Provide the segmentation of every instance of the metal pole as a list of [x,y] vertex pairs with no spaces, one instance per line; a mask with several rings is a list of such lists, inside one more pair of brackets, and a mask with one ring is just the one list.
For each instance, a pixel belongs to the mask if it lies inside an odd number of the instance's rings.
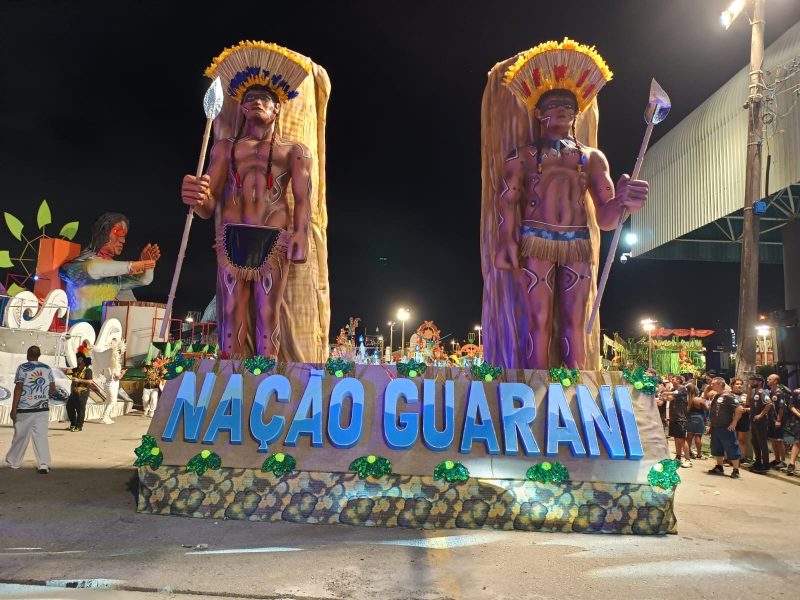
[[738,327],[739,337],[736,355],[736,376],[743,377],[755,370],[755,355],[756,349],[754,324],[757,320],[759,265],[759,217],[753,214],[753,203],[761,198],[761,186],[762,158],[760,132],[761,132],[762,70],[764,43],[765,0],[754,0],[751,40],[750,81],[748,101],[748,137],[741,259]]
[[405,320],[404,318],[401,322],[402,331],[401,340],[401,357],[404,356],[404,346],[405,342],[404,333]]
[[767,366],[768,362],[767,340],[767,336],[766,333],[763,337],[763,366]]
[[648,366],[651,370],[652,368],[652,332],[648,330]]
[[390,327],[390,344],[389,342],[390,355],[392,354],[393,350],[393,325],[395,324],[391,324]]

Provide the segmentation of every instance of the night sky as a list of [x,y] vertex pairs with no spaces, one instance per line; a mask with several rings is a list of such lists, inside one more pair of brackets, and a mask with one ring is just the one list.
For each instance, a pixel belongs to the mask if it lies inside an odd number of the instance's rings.
[[[201,100],[208,83],[201,72],[222,49],[244,39],[270,40],[302,53],[327,69],[332,82],[327,131],[328,238],[333,337],[349,316],[360,316],[371,332],[391,319],[400,305],[413,310],[409,328],[428,318],[461,340],[480,319],[482,287],[479,252],[480,174],[480,104],[488,70],[497,62],[548,39],[572,38],[596,46],[616,75],[600,94],[600,146],[609,158],[614,180],[632,168],[644,128],[642,117],[652,76],[668,91],[674,105],[670,116],[655,132],[653,143],[748,63],[750,32],[745,18],[725,32],[718,23],[727,0],[538,1],[316,2],[255,3],[49,2],[4,0],[0,8],[0,173],[0,207],[20,218],[32,234],[40,201],[47,198],[53,215],[52,236],[67,221],[80,220],[79,242],[86,243],[92,221],[104,211],[121,211],[132,219],[125,258],[135,259],[145,242],[159,242],[163,255],[153,284],[136,292],[140,299],[165,302],[186,213],[179,197],[180,178],[195,168],[204,121]],[[635,259],[614,267],[601,313],[603,328],[638,335],[638,320],[649,315],[667,326],[725,329],[736,326],[739,264],[687,263]],[[212,221],[195,220],[176,301],[176,315],[204,308],[213,295],[215,260],[212,250]],[[792,0],[767,0],[766,45],[800,19],[800,3]],[[761,265],[761,312],[783,307],[782,267]],[[0,224],[0,249],[18,250],[20,246]]]

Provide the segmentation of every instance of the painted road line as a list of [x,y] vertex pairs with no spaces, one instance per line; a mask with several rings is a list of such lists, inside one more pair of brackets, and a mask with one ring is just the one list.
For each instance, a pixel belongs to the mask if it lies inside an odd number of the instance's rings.
[[29,551],[42,550],[42,548],[40,547],[7,547],[9,548],[5,548],[2,550],[15,551]]
[[751,575],[762,572],[744,563],[735,563],[728,561],[690,559],[678,561],[663,561],[640,563],[594,569],[588,573],[592,576],[598,578],[636,578],[645,579],[694,576],[749,574]]
[[481,534],[477,534],[431,537],[373,542],[382,545],[392,545],[424,548],[433,549],[448,549],[478,545],[502,541],[505,536],[494,534],[496,533],[485,533]]
[[0,556],[15,556],[38,555],[66,554],[86,553],[86,551],[75,550],[65,551],[44,551],[38,550],[36,551],[26,551],[4,552],[0,552]]
[[46,580],[45,587],[68,588],[91,589],[118,589],[128,584],[125,580],[107,579],[64,579]]
[[208,555],[231,554],[265,553],[302,551],[303,549],[299,548],[281,547],[263,547],[261,548],[247,548],[211,550],[206,550],[186,552],[185,555]]

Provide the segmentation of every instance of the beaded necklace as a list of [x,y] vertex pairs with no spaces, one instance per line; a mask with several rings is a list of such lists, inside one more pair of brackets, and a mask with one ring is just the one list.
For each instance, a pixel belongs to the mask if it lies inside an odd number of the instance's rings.
[[576,167],[579,174],[582,172],[586,161],[586,157],[579,142],[573,136],[568,136],[561,140],[538,140],[536,157],[537,163],[537,173],[541,174],[543,169],[542,164],[542,149],[545,147],[555,149],[557,157],[561,157],[561,148],[569,148],[573,143],[579,154],[579,159]]

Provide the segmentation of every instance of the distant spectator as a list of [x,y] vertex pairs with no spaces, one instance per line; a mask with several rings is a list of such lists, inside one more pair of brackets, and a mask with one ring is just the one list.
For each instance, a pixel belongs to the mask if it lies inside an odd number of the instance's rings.
[[753,473],[765,473],[769,471],[769,449],[768,445],[769,417],[772,410],[771,396],[762,388],[764,381],[761,375],[756,374],[750,377],[750,389],[748,397],[751,419],[751,433],[755,462],[751,468]]
[[71,377],[71,387],[69,399],[66,404],[66,408],[70,423],[69,431],[74,432],[81,431],[85,420],[86,405],[93,376],[91,368],[91,359],[87,357],[79,351],[76,355],[77,367],[68,373]]
[[29,443],[32,439],[34,453],[37,463],[37,471],[41,474],[48,474],[51,460],[48,442],[49,398],[55,391],[54,379],[50,367],[38,361],[41,352],[38,346],[30,346],[27,351],[27,361],[18,367],[14,380],[15,384],[11,412],[11,418],[14,424],[14,433],[10,447],[4,462],[13,469],[20,468]]
[[724,475],[724,468],[723,463],[726,455],[733,467],[731,478],[740,478],[739,468],[740,450],[735,430],[743,411],[733,394],[725,391],[725,381],[720,377],[715,377],[709,385],[709,394],[712,398],[710,409],[711,441],[711,452],[717,463],[708,473],[714,475]]
[[791,391],[780,383],[780,377],[776,374],[770,374],[767,379],[767,387],[772,404],[772,411],[770,415],[768,435],[773,451],[775,459],[769,463],[770,467],[776,469],[784,469],[788,466],[785,461],[786,457],[783,429],[783,420],[785,416],[786,406],[791,395]]
[[743,410],[743,414],[737,424],[736,432],[742,456],[742,458],[740,462],[742,466],[752,465],[752,461],[747,451],[747,441],[750,430],[750,408],[747,395],[744,390],[745,384],[743,379],[734,377],[730,381],[731,392],[736,398]]
[[[705,414],[706,408],[705,403],[695,384],[690,384],[686,386],[688,393],[688,410],[687,433],[687,443],[690,459],[706,459],[702,452],[702,437],[705,432],[706,426]],[[695,450],[692,449],[692,444],[694,440]]]
[[669,399],[669,434],[674,440],[676,454],[676,458],[680,463],[682,467],[687,468],[692,466],[689,456],[690,450],[687,441],[688,401],[688,391],[683,382],[682,376],[673,376],[672,383],[672,391],[664,393]]
[[784,440],[790,447],[790,459],[786,471],[788,475],[795,475],[797,458],[800,453],[800,388],[793,391],[786,407],[784,426]]

